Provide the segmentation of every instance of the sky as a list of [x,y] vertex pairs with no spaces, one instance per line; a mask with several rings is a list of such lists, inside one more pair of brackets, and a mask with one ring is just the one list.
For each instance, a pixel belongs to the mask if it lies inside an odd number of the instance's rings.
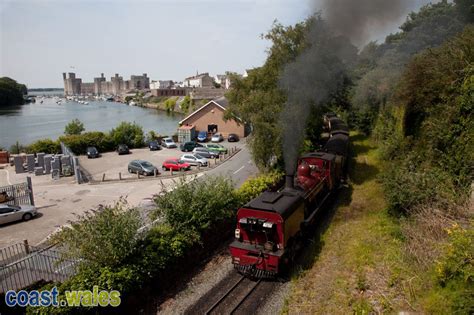
[[[63,87],[62,72],[74,72],[85,82],[91,82],[103,72],[108,80],[117,72],[127,80],[133,74],[147,73],[152,80],[172,80],[179,81],[198,72],[208,72],[212,75],[233,71],[241,73],[245,70],[262,65],[266,58],[266,50],[270,44],[259,36],[270,29],[275,19],[287,26],[303,20],[320,8],[318,0],[140,0],[94,0],[0,0],[0,77],[8,76],[32,88]],[[405,20],[406,14],[431,1],[427,0],[414,0],[399,21],[371,31],[371,40],[382,41],[387,34],[397,31],[397,27]]]

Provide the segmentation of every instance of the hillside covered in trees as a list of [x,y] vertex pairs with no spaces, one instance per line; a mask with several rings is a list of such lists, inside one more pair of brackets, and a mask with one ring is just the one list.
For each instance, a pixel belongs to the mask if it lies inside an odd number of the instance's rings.
[[17,81],[7,77],[2,77],[0,80],[0,107],[5,106],[16,105],[20,105],[24,104],[24,98],[23,96],[27,94],[27,89],[26,85],[17,83]]

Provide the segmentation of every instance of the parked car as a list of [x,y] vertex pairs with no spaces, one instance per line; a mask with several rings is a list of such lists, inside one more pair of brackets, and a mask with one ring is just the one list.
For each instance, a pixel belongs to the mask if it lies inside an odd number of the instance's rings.
[[125,154],[129,154],[130,152],[128,146],[124,144],[120,144],[117,148],[117,150],[116,150],[119,155]]
[[163,170],[168,170],[173,169],[171,170],[176,171],[189,170],[191,166],[189,165],[191,164],[183,162],[176,158],[174,159],[169,159],[164,161],[162,165]]
[[205,145],[208,150],[216,152],[220,154],[227,153],[228,151],[228,149],[223,146],[219,144],[211,143]]
[[208,139],[208,135],[206,131],[201,131],[198,133],[197,140],[199,142],[206,142]]
[[219,153],[213,151],[209,151],[206,147],[196,147],[192,152],[199,155],[204,157],[208,159],[211,158],[217,158],[219,157]]
[[3,224],[20,220],[27,221],[37,215],[37,211],[35,207],[30,205],[24,205],[18,206],[2,204],[0,207],[0,224]]
[[100,155],[96,147],[87,147],[86,153],[87,151],[87,156],[89,159],[92,158],[98,158]]
[[190,152],[194,150],[194,148],[198,147],[202,147],[202,145],[194,141],[188,141],[190,142],[185,142],[185,143],[180,145],[180,147],[181,151],[186,152]]
[[239,138],[237,134],[234,134],[232,133],[228,135],[228,142],[238,142],[239,140]]
[[208,159],[202,156],[197,153],[194,154],[183,154],[180,159],[183,162],[187,163],[191,165],[200,166],[207,166],[208,164]]
[[161,148],[160,144],[156,141],[150,141],[148,145],[148,146],[150,150],[150,151],[161,150]]
[[138,173],[144,175],[154,175],[156,170],[157,174],[159,174],[159,173],[157,169],[154,165],[147,161],[143,160],[132,160],[128,165],[128,172],[131,173]]
[[212,136],[211,141],[212,142],[220,142],[224,140],[224,139],[221,133],[216,133]]
[[164,147],[169,148],[177,148],[177,146],[175,142],[174,143],[173,139],[168,137],[169,138],[164,138],[162,141],[161,145]]

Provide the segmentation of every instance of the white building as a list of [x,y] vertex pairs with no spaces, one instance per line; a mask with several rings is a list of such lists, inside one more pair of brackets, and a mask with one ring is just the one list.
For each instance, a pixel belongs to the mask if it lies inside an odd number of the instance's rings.
[[169,89],[174,87],[174,82],[171,80],[160,80],[156,81],[152,81],[150,84],[150,89]]
[[198,88],[213,87],[214,85],[214,80],[210,75],[209,77],[209,73],[201,73],[203,74],[198,74],[195,76],[189,77],[185,79],[184,79],[183,83],[184,87],[191,87]]

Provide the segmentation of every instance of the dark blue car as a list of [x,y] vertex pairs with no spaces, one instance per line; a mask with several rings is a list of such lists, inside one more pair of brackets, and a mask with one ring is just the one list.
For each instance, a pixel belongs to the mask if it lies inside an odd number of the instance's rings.
[[202,142],[206,142],[208,140],[207,136],[207,132],[205,131],[201,131],[198,133],[197,140],[197,141]]

